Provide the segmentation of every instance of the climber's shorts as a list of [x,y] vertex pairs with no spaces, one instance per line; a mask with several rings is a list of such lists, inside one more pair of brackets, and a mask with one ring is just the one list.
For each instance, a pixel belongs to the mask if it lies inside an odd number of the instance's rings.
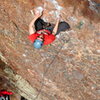
[[[52,34],[53,28],[54,28],[54,24],[51,24],[46,22],[44,22],[44,20],[42,20],[41,18],[39,18],[35,21],[35,28],[37,32],[38,30],[45,29],[49,30]],[[59,23],[58,29],[56,35],[59,34],[61,31],[66,31],[67,29],[70,29],[70,25],[67,22],[63,21]],[[49,25],[48,25],[49,24]]]

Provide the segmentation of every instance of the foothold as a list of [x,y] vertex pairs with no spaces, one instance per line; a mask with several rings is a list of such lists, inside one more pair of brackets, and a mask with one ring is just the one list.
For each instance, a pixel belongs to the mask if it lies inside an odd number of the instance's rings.
[[69,20],[73,22],[77,22],[78,20],[74,17],[69,17]]

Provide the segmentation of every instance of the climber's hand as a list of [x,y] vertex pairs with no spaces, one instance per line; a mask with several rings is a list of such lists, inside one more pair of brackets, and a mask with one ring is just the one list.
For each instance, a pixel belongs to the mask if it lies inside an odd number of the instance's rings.
[[57,22],[58,22],[62,19],[60,18],[61,17],[57,18]]
[[44,11],[40,12],[35,9],[34,11],[34,15],[37,17],[41,17],[43,13],[43,12]]
[[57,20],[59,20],[59,22],[62,18],[61,14],[59,14],[59,17],[58,15]]

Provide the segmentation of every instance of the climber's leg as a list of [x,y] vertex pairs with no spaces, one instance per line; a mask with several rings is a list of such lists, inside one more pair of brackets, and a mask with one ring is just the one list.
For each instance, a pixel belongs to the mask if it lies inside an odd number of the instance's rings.
[[70,29],[70,26],[67,22],[63,21],[64,22],[60,22],[58,28],[56,35],[60,33],[62,31],[67,31],[65,30]]
[[35,22],[35,27],[36,31],[43,29],[46,29],[50,31],[51,33],[54,27],[54,25],[43,21],[41,18],[38,18]]
[[44,26],[46,22],[45,22],[40,18],[38,18],[35,22],[35,27],[36,31],[43,29],[43,25]]

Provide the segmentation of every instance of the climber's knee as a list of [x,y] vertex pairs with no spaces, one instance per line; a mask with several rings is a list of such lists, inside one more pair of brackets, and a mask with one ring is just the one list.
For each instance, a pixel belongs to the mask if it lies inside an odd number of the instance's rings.
[[71,28],[70,27],[70,26],[67,22],[63,21],[64,22],[60,22],[59,25],[58,29],[61,31],[65,31]]

